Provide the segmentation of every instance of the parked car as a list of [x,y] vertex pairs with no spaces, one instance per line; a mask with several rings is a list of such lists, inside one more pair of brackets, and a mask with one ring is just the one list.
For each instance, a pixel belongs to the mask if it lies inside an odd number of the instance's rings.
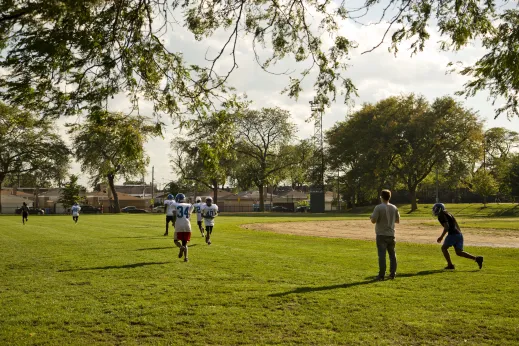
[[[33,207],[28,207],[30,216],[31,215],[44,215],[44,209]],[[22,209],[21,208],[17,208],[15,211],[16,214],[20,214],[22,213]]]
[[136,208],[134,209],[130,209],[126,212],[129,213],[146,213],[149,212],[143,209],[140,209]]
[[164,206],[158,206],[156,207],[155,207],[151,210],[155,213],[164,213]]
[[123,208],[122,207],[121,212],[126,213],[127,213],[131,210],[138,209],[134,206],[128,206]]
[[272,206],[272,211],[275,212],[290,212],[290,209],[287,208],[282,206],[274,206],[273,208]]
[[308,206],[301,206],[297,207],[295,211],[298,212],[308,212],[310,211],[310,207]]
[[101,209],[93,206],[87,205],[83,205],[79,207],[81,208],[80,213],[85,214],[97,214],[101,213]]

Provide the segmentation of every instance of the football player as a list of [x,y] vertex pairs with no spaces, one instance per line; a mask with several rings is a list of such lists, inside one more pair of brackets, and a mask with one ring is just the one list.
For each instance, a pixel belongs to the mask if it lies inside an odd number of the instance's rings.
[[185,202],[185,194],[179,193],[176,197],[175,207],[176,211],[176,216],[174,237],[174,241],[176,245],[180,249],[178,257],[181,258],[184,256],[184,261],[187,262],[188,260],[188,248],[187,244],[190,240],[191,236],[191,229],[190,216],[193,211],[193,206],[190,204]]
[[196,202],[193,206],[194,208],[194,212],[196,212],[197,216],[197,224],[201,233],[202,237],[204,237],[204,230],[202,224],[202,218],[201,209],[204,204],[201,202],[201,198],[199,197],[196,198]]
[[211,237],[214,225],[214,219],[218,214],[218,207],[215,203],[214,205],[211,197],[207,197],[205,205],[201,209],[202,216],[204,220],[206,235],[206,243],[211,246]]
[[169,226],[169,222],[171,222],[174,228],[176,214],[174,197],[172,194],[168,194],[167,198],[164,202],[164,212],[166,215],[166,230],[164,234],[164,236],[168,236]]
[[79,213],[81,209],[81,208],[76,201],[71,209],[73,219],[76,224],[78,221]]

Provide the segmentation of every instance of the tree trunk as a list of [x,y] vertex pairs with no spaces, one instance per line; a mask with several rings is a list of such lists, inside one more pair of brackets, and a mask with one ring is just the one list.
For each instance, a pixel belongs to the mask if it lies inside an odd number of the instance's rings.
[[0,175],[0,214],[2,214],[2,193],[1,195],[3,181],[4,181],[6,174],[2,173]]
[[417,207],[416,194],[416,187],[412,187],[410,188],[409,189],[410,197],[412,206],[411,207],[411,211],[415,211],[419,208]]
[[265,211],[264,208],[265,207],[264,202],[264,195],[263,186],[262,184],[257,186],[259,190],[259,200],[260,198],[259,204],[260,202],[259,208],[260,212],[264,212]]
[[213,194],[214,196],[213,200],[214,204],[217,204],[218,200],[218,187],[217,185],[213,185]]
[[113,212],[116,213],[120,213],[120,209],[118,196],[114,185],[114,175],[110,174],[108,176],[108,180],[110,188],[112,192],[114,201],[114,208]]

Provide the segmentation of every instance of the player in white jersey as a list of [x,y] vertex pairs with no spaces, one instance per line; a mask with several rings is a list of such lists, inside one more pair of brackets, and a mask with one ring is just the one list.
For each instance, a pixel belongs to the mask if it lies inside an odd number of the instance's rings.
[[202,224],[202,219],[201,208],[206,204],[202,204],[200,196],[196,198],[196,203],[193,205],[194,209],[194,213],[195,211],[197,215],[197,224],[201,233],[202,237],[204,237],[204,230]]
[[211,240],[210,240],[214,224],[214,219],[218,214],[218,207],[217,205],[212,203],[213,201],[211,197],[207,197],[209,198],[206,198],[206,203],[201,209],[202,216],[204,219],[206,235],[206,243],[211,246]]
[[193,206],[189,203],[185,203],[185,195],[181,193],[176,195],[176,200],[175,207],[177,212],[176,217],[174,239],[175,244],[180,248],[178,257],[181,258],[184,254],[184,261],[187,262],[188,260],[188,248],[187,244],[190,240],[191,236],[191,229],[190,216],[193,211]]
[[77,223],[79,215],[81,208],[78,204],[77,201],[71,208],[72,216],[75,223]]
[[169,194],[164,202],[164,212],[166,215],[166,230],[164,234],[164,236],[168,236],[169,226],[169,222],[171,222],[173,226],[175,225],[176,209],[174,198],[172,194]]

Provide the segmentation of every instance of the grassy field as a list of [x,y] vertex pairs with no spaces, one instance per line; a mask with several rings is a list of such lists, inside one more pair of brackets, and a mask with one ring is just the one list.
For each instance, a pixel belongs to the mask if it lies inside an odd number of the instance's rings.
[[[74,224],[69,216],[30,216],[28,225],[23,226],[19,216],[0,217],[0,345],[168,345],[203,344],[226,345],[252,344],[347,345],[357,344],[376,345],[415,344],[517,345],[519,341],[519,299],[517,268],[518,249],[468,248],[469,252],[485,256],[485,267],[480,271],[475,263],[465,259],[454,258],[457,270],[450,273],[442,270],[445,265],[439,246],[404,244],[397,244],[399,267],[396,281],[372,282],[378,268],[374,242],[293,236],[242,230],[239,224],[291,220],[292,215],[255,217],[222,216],[218,218],[213,236],[213,245],[207,246],[197,232],[193,233],[188,264],[179,259],[171,237],[163,237],[164,215],[82,215],[78,224]],[[340,216],[320,216],[298,215],[297,220],[337,220]],[[490,228],[501,222],[518,225],[519,219],[484,219]],[[430,212],[422,214],[430,220]],[[486,215],[495,217],[495,211]]]

